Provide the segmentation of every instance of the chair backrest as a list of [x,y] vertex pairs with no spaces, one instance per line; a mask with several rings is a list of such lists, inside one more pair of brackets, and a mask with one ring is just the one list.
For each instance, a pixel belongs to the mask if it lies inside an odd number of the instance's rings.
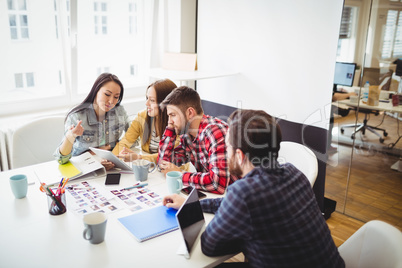
[[314,153],[307,147],[301,144],[287,141],[282,141],[280,147],[278,158],[279,163],[283,164],[288,162],[292,164],[302,172],[310,181],[312,188],[314,184],[317,177],[318,171],[318,164],[317,159]]
[[402,268],[402,233],[395,227],[382,221],[374,220],[366,223],[342,244],[338,249],[341,256],[344,260],[347,268],[350,267],[359,267],[366,268],[383,267]]
[[16,168],[49,161],[54,159],[53,154],[57,147],[60,143],[64,134],[64,116],[53,116],[51,117],[41,118],[28,123],[15,130],[12,141],[12,168]]

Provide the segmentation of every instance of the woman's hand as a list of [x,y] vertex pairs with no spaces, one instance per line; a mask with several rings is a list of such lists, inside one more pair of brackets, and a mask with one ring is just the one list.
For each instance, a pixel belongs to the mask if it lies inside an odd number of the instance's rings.
[[101,164],[104,166],[107,171],[113,169],[115,167],[114,163],[109,161],[105,159],[102,159]]
[[84,131],[84,127],[82,127],[82,120],[79,120],[76,126],[72,125],[70,127],[67,133],[66,134],[67,139],[73,144],[75,140],[78,136],[82,136]]
[[124,159],[124,161],[129,162],[136,160],[140,158],[138,154],[137,154],[133,151],[132,150],[125,147],[124,147],[122,151],[119,153],[118,157]]

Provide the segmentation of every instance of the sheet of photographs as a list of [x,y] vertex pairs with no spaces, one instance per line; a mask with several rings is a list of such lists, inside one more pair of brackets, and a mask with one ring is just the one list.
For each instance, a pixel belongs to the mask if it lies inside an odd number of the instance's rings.
[[162,203],[163,197],[151,190],[146,187],[141,187],[137,188],[127,189],[116,190],[112,190],[111,193],[115,195],[119,199],[126,204],[129,210],[133,212],[138,211],[142,209],[149,208],[158,205]]
[[67,209],[73,211],[78,214],[82,215],[93,212],[103,212],[107,214],[118,210],[123,208],[124,206],[115,199],[108,191],[104,190],[99,186],[95,183],[91,183],[91,184],[86,181],[81,181],[66,187],[66,192],[70,195],[67,199]]

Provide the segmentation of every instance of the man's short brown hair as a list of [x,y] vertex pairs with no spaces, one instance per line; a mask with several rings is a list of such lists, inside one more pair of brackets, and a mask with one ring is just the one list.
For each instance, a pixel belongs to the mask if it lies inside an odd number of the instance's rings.
[[162,108],[164,108],[168,105],[172,105],[176,106],[181,110],[184,115],[185,111],[190,107],[194,108],[196,112],[198,115],[203,114],[203,109],[201,104],[201,100],[199,95],[198,92],[193,89],[186,86],[180,86],[172,91],[164,100],[161,104]]
[[282,139],[281,129],[272,116],[261,110],[239,110],[234,111],[230,116],[228,121],[229,127],[229,144],[235,149],[240,149],[245,154],[246,154],[250,161],[256,166],[273,164],[277,159]]

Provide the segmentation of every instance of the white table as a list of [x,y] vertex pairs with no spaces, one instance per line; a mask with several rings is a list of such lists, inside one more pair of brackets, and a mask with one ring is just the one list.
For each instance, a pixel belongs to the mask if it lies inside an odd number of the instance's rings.
[[402,113],[402,107],[401,105],[397,106],[392,106],[392,102],[391,99],[388,103],[384,102],[379,102],[379,105],[377,106],[373,106],[365,104],[364,104],[361,99],[360,102],[351,102],[350,99],[344,99],[346,100],[342,100],[338,101],[339,104],[343,104],[348,106],[356,108],[359,107],[363,109],[368,109],[380,111],[384,111],[394,113]]
[[[233,256],[207,257],[202,253],[199,236],[190,259],[186,259],[181,255],[177,255],[176,252],[182,242],[179,230],[140,243],[118,222],[117,218],[131,214],[129,210],[125,209],[108,214],[108,218],[105,241],[98,245],[94,245],[83,239],[82,234],[84,227],[81,217],[67,209],[67,213],[57,216],[53,216],[48,213],[46,195],[39,191],[39,182],[29,186],[27,197],[20,199],[15,199],[9,185],[9,177],[14,174],[27,174],[27,176],[35,176],[33,170],[34,166],[30,166],[0,173],[0,213],[1,217],[0,224],[0,267],[163,267],[212,267]],[[168,192],[163,174],[156,171],[148,177],[149,188],[164,196]],[[134,181],[134,174],[122,174],[120,185],[116,187],[104,186],[110,189],[121,188],[133,185]],[[86,180],[104,185],[105,176]],[[213,218],[213,214],[204,214],[207,224]],[[207,193],[208,197],[219,197],[216,195]]]

